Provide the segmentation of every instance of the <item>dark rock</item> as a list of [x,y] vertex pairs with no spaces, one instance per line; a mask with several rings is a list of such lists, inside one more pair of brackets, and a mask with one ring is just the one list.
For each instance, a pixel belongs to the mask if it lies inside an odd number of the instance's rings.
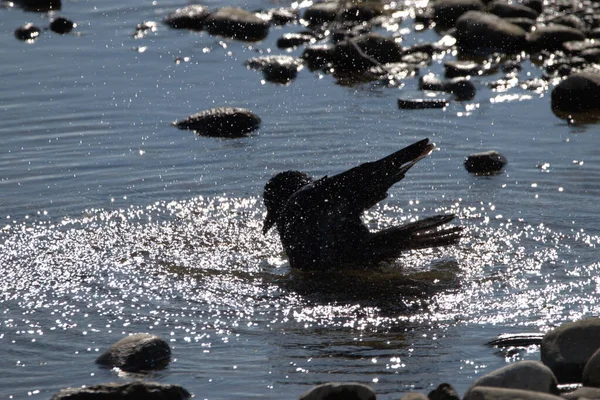
[[15,30],[14,34],[17,39],[24,41],[33,41],[39,37],[41,32],[39,28],[35,26],[31,23],[28,23],[20,27]]
[[313,26],[322,24],[326,22],[330,22],[335,20],[337,16],[340,11],[340,7],[339,3],[335,2],[327,2],[323,3],[318,3],[314,4],[306,9],[303,15],[303,19],[307,21],[309,25]]
[[562,15],[554,18],[549,21],[550,24],[553,24],[565,26],[584,31],[586,30],[586,25],[578,16],[571,14],[566,15]]
[[156,336],[148,334],[136,334],[125,337],[114,344],[96,359],[96,363],[110,368],[117,367],[124,371],[133,372],[147,370],[164,367],[170,361],[171,351],[169,345],[162,339]]
[[333,62],[335,67],[346,71],[354,71],[359,72],[378,65],[379,64],[394,63],[402,61],[402,52],[401,47],[397,44],[393,38],[389,38],[375,33],[370,33],[356,38],[343,41],[337,44],[334,49],[333,56]]
[[70,388],[62,389],[51,398],[51,400],[141,400],[184,400],[190,398],[191,394],[181,386],[149,382],[133,382],[129,383],[109,383],[90,386],[82,388]]
[[553,51],[558,50],[562,48],[563,43],[570,41],[580,41],[585,39],[585,36],[583,32],[577,29],[560,25],[551,25],[544,27],[538,27],[538,29],[528,35],[527,40],[532,51],[548,50]]
[[406,55],[416,53],[424,53],[431,57],[436,53],[443,51],[439,46],[429,43],[420,43],[422,44],[417,44],[403,49],[403,55]]
[[299,400],[375,400],[376,398],[375,392],[369,387],[365,385],[357,383],[327,383],[314,387],[299,397]]
[[529,32],[532,30],[535,25],[535,21],[531,19],[525,18],[504,18],[504,20],[520,27],[524,30],[524,31]]
[[416,65],[422,67],[430,65],[433,58],[428,54],[424,52],[414,52],[408,53],[408,55],[405,51],[401,57],[401,62]]
[[225,107],[223,108],[216,108],[207,110],[191,115],[180,121],[175,121],[173,124],[180,129],[193,130],[202,135],[217,137],[227,137],[229,138],[242,137],[255,130],[260,126],[261,120],[259,117],[247,109]]
[[[588,360],[600,346],[600,318],[593,317],[566,323],[546,333],[541,343],[541,359],[555,374],[559,383],[574,383],[582,381],[582,372]],[[577,77],[566,86],[574,87],[587,93],[589,81],[585,75]],[[565,101],[569,98],[578,103],[575,93],[569,93],[564,87],[565,91],[562,95],[561,101]],[[594,76],[596,81],[592,84],[595,88],[596,94],[596,100],[600,94],[598,90],[598,76]],[[576,105],[575,108],[580,109],[582,105]],[[595,106],[598,107],[599,103],[597,99]],[[563,94],[569,97],[562,97]]]
[[586,49],[581,52],[579,55],[589,63],[600,63],[600,48],[589,48],[591,49]]
[[600,388],[600,349],[597,349],[587,361],[582,374],[582,384],[585,386],[589,386],[593,387]]
[[469,61],[447,61],[444,63],[445,71],[445,76],[448,78],[465,77],[469,76],[488,75],[497,72],[498,68],[497,64],[486,64],[482,65],[475,62]]
[[473,99],[475,96],[477,91],[475,85],[469,79],[463,78],[455,78],[444,82],[443,87],[443,91],[454,95],[456,100],[461,101],[467,101]]
[[172,28],[179,29],[203,30],[205,21],[210,14],[207,7],[201,5],[193,4],[176,10],[165,17],[163,22]]
[[430,73],[420,77],[418,84],[419,90],[442,91],[444,91],[444,84],[442,80],[438,77],[432,73]]
[[[589,113],[596,113],[600,112],[600,73],[594,72],[582,72],[570,76],[561,82],[552,90],[551,97],[551,103],[552,111],[560,118],[569,118],[572,114]],[[567,372],[558,374],[555,370],[560,382],[564,381],[568,376],[575,377],[570,373],[569,367],[575,371],[575,363],[571,361],[563,368],[560,359],[557,362],[561,369],[567,368]],[[568,329],[568,324],[564,335],[581,335],[585,328],[576,326]],[[559,346],[555,351],[560,351],[559,356],[562,356],[569,360],[575,357],[564,354]],[[600,336],[600,323],[598,323],[598,327],[592,326],[588,328],[593,332],[597,332]],[[597,343],[597,347],[600,348],[600,337]],[[583,357],[583,350],[579,353]],[[591,350],[585,347],[586,351]],[[544,356],[543,350],[541,355]],[[586,356],[591,356],[591,353]]]
[[572,400],[585,399],[589,400],[596,399],[600,399],[600,388],[592,387],[584,387],[577,388],[577,389],[571,392],[562,394],[561,397],[568,400]]
[[289,8],[281,8],[275,9],[270,11],[269,16],[270,14],[271,22],[275,25],[285,25],[289,23],[297,21],[299,15],[297,10]]
[[459,17],[469,11],[485,11],[485,4],[480,0],[437,0],[432,4],[433,18],[436,24],[440,25],[442,28],[453,27]]
[[397,82],[402,80],[410,76],[415,76],[418,72],[418,66],[401,62],[399,63],[390,63],[378,65],[370,68],[363,74],[346,76],[340,77],[350,84],[353,82],[352,78],[354,77],[357,82],[361,81],[361,77],[365,81],[374,81],[378,80],[388,86],[397,86]]
[[262,71],[266,81],[285,84],[296,78],[297,73],[302,66],[301,60],[290,56],[274,55],[270,56],[263,56],[250,59],[246,61],[245,65],[250,68]]
[[539,13],[532,9],[526,6],[519,4],[509,3],[504,0],[493,0],[487,7],[487,11],[502,18],[525,18],[529,19],[534,20],[538,17]]
[[287,33],[280,37],[277,41],[277,47],[283,49],[287,49],[294,48],[301,45],[308,43],[314,42],[315,38],[312,34],[308,33]]
[[465,394],[466,398],[474,388],[483,386],[490,387],[496,387],[534,391],[551,394],[558,394],[557,383],[556,377],[548,367],[539,362],[531,360],[526,360],[513,363],[484,375],[473,382]]
[[42,12],[57,11],[61,9],[62,5],[60,0],[15,0],[14,3],[22,8],[27,11]]
[[538,15],[542,13],[543,9],[543,0],[523,0],[521,4],[534,10],[538,13]]
[[508,54],[517,53],[523,50],[526,45],[526,33],[522,28],[504,20],[496,15],[475,11],[469,11],[460,17],[456,23],[456,34],[457,44],[460,51],[469,54],[490,54],[495,52],[499,52]]
[[507,159],[502,155],[495,151],[488,151],[486,152],[470,154],[465,160],[464,164],[467,171],[471,173],[480,174],[493,174],[501,171],[507,163]]
[[322,45],[312,45],[307,47],[302,53],[301,57],[306,63],[309,69],[314,70],[323,68],[333,61],[334,53],[334,46],[327,44]]
[[591,38],[596,39],[600,38],[600,27],[597,27],[593,29],[588,33],[588,37]]
[[459,396],[454,388],[450,384],[446,383],[442,383],[435,389],[429,393],[427,397],[431,400],[460,400],[460,396]]
[[413,110],[424,109],[438,109],[447,107],[449,103],[447,100],[441,99],[404,99],[398,98],[398,107],[401,109]]
[[370,20],[379,14],[373,9],[361,4],[355,5],[345,9],[342,11],[341,16],[342,20],[348,21],[361,22],[365,22]]
[[562,43],[562,47],[565,53],[569,55],[577,55],[581,54],[584,50],[591,49],[596,49],[600,48],[600,44],[598,41],[586,39],[582,41],[570,41]]
[[242,9],[230,7],[224,7],[209,15],[205,21],[205,28],[210,34],[222,36],[250,42],[259,41],[263,39],[268,35],[269,29],[269,23],[253,13]]
[[508,60],[501,65],[502,72],[507,74],[509,73],[518,72],[522,70],[522,66],[521,65],[518,61],[512,60]]
[[462,400],[541,400],[565,400],[560,397],[544,393],[527,390],[513,389],[480,386],[475,388],[469,392],[468,396],[464,396]]
[[544,334],[536,333],[517,333],[515,334],[500,334],[497,338],[486,343],[488,345],[498,347],[527,347],[533,345],[540,345]]
[[72,21],[62,17],[58,17],[51,21],[50,26],[49,25],[50,30],[56,33],[61,34],[66,34],[71,32],[77,25]]

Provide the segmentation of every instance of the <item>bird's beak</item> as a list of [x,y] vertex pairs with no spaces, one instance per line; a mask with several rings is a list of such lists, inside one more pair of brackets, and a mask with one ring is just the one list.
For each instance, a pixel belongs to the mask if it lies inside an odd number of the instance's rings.
[[271,228],[274,224],[275,222],[275,217],[273,213],[271,213],[267,212],[267,215],[263,223],[263,234],[266,234]]

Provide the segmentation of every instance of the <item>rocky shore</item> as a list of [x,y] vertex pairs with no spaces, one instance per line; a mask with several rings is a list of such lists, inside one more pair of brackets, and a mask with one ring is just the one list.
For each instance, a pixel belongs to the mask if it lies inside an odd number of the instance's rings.
[[[541,343],[541,361],[528,360],[515,362],[485,375],[474,381],[463,395],[462,400],[503,400],[513,399],[536,400],[553,400],[600,399],[600,318],[589,318],[564,324],[546,333],[539,342],[537,335],[517,335],[516,339],[505,338],[501,341],[495,341],[496,345],[527,345]],[[100,366],[143,374],[158,368],[163,368],[168,364],[171,352],[167,343],[159,337],[147,334],[137,334],[123,338],[100,355],[96,361]],[[51,400],[105,400],[114,399],[131,400],[143,398],[149,400],[177,400],[191,398],[190,392],[181,386],[151,382],[142,379],[132,383],[110,383],[80,388],[65,388],[53,396]],[[331,382],[314,387],[298,398],[302,400],[376,400],[376,394],[372,387],[356,382]],[[428,394],[412,392],[404,394],[402,400],[461,400],[460,396],[449,383],[443,383]],[[206,394],[196,393],[198,397]]]

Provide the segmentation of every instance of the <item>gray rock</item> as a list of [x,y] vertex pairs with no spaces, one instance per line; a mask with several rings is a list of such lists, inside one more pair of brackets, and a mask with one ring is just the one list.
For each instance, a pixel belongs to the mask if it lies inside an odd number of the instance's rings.
[[[552,111],[558,116],[562,118],[563,114],[578,113],[600,113],[600,73],[594,72],[581,72],[568,77],[558,84],[551,92],[551,103]],[[574,344],[570,346],[577,348],[578,365],[580,364],[578,375],[582,371],[583,365],[595,350],[600,347],[600,336],[595,342],[591,336],[577,346]],[[565,330],[567,335],[574,335],[578,340],[583,337],[583,331],[589,330],[600,335],[600,322],[591,322],[597,319],[579,321],[583,326],[575,324],[572,329],[567,323]],[[553,343],[553,347],[548,349],[550,358],[548,362],[553,362],[554,358],[558,356],[557,362],[561,365],[563,357],[570,360],[575,355],[569,355],[570,351],[565,352],[559,348],[554,347],[559,345],[553,340],[546,345]],[[544,358],[544,347],[542,347],[542,361],[549,365]],[[552,334],[549,338],[553,338],[555,334]],[[561,329],[557,334],[561,334]]]
[[437,0],[432,4],[433,18],[436,23],[437,24],[443,27],[453,27],[459,17],[468,11],[485,11],[485,4],[480,0]]
[[193,130],[199,134],[207,136],[233,138],[238,137],[242,137],[255,130],[260,126],[261,120],[258,116],[246,109],[240,108],[222,107],[224,108],[215,108],[203,111],[189,116],[182,120],[173,122],[173,125],[181,129]]
[[429,400],[460,400],[460,396],[457,393],[453,386],[447,383],[442,383],[435,389],[430,392],[427,396]]
[[520,27],[504,20],[493,14],[476,11],[469,11],[460,17],[456,23],[456,34],[457,44],[460,51],[469,54],[489,54],[494,52],[498,52],[510,54],[519,52],[526,47],[526,32]]
[[95,385],[83,388],[70,388],[62,389],[51,398],[51,400],[137,400],[143,399],[146,400],[184,400],[190,398],[190,393],[181,386],[148,382],[134,382],[130,383],[110,383]]
[[487,7],[487,11],[502,18],[525,18],[534,20],[538,17],[539,13],[532,9],[526,6],[519,4],[509,3],[505,0],[493,0]]
[[577,29],[561,25],[551,25],[543,27],[539,27],[527,36],[527,41],[532,51],[548,50],[553,51],[561,49],[564,42],[573,41],[580,41],[585,39],[585,36],[583,32]]
[[317,386],[300,396],[299,400],[375,400],[376,398],[375,392],[368,386],[358,383],[333,383],[327,383]]
[[[541,343],[541,361],[552,370],[560,383],[574,383],[581,382],[583,369],[588,360],[600,346],[600,318],[594,317],[564,324],[546,333]],[[569,86],[574,87],[586,94],[589,90],[587,77],[579,76]],[[567,105],[563,102],[569,98],[573,101],[577,101],[576,94],[570,94],[566,86],[559,96],[562,105]],[[594,77],[596,90],[600,81],[599,77]],[[553,105],[555,96],[553,90]],[[600,95],[599,90],[596,95]]]
[[176,10],[168,15],[163,19],[163,23],[175,29],[181,29],[202,30],[206,19],[210,14],[208,8],[201,5],[193,4]]
[[269,23],[259,17],[255,14],[239,8],[229,7],[224,7],[211,14],[205,21],[205,28],[210,34],[233,38],[239,40],[252,42],[262,40],[268,35],[269,29]]
[[467,171],[471,173],[480,174],[492,174],[500,172],[507,163],[506,157],[496,151],[488,151],[486,152],[470,154],[465,160],[464,164]]
[[600,399],[600,388],[592,387],[581,387],[571,392],[562,394],[561,397],[565,398],[569,400],[587,399],[592,400],[596,399]]
[[96,362],[101,365],[108,367],[117,367],[125,371],[133,372],[164,367],[170,361],[171,351],[167,342],[156,336],[148,334],[135,334],[126,337],[115,343],[97,358]]
[[558,394],[557,381],[550,368],[537,361],[528,360],[517,362],[491,372],[481,377],[473,382],[465,394],[466,398],[474,388],[481,386],[528,390],[551,394]]
[[584,386],[588,386],[600,388],[600,348],[594,352],[594,353],[588,360],[584,368],[582,376],[582,382]]
[[544,393],[526,390],[501,388],[493,387],[480,386],[472,389],[468,395],[463,396],[463,400],[565,400],[560,397]]

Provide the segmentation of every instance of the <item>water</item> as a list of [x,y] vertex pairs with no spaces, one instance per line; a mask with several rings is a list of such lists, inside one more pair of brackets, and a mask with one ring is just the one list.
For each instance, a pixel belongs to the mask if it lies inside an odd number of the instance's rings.
[[[264,42],[251,45],[208,35],[171,30],[162,25],[142,39],[133,38],[136,24],[161,18],[186,2],[102,1],[64,1],[60,14],[77,22],[76,34],[61,36],[45,31],[33,45],[17,41],[11,33],[26,21],[47,27],[49,17],[0,3],[2,58],[0,190],[1,265],[0,398],[48,398],[61,388],[137,378],[97,367],[93,362],[101,351],[128,333],[151,332],[170,341],[174,358],[167,369],[152,374],[148,379],[183,385],[198,398],[294,398],[315,384],[330,381],[356,381],[370,384],[382,399],[397,399],[410,390],[427,392],[442,382],[451,382],[461,394],[475,377],[519,359],[540,359],[537,347],[502,353],[484,344],[504,332],[543,332],[560,323],[599,313],[597,248],[600,238],[596,215],[600,176],[597,125],[570,126],[550,113],[549,92],[533,92],[514,87],[504,92],[487,89],[486,83],[502,78],[500,74],[475,79],[479,94],[472,102],[452,104],[447,110],[401,111],[396,108],[397,96],[415,94],[416,79],[407,79],[401,89],[366,84],[342,88],[330,76],[303,70],[288,87],[263,82],[259,72],[247,70],[242,62],[259,54],[280,53],[273,43],[283,33],[301,30],[297,25],[275,28]],[[290,271],[275,233],[262,236],[262,187],[271,174],[286,169],[302,169],[316,176],[334,173],[380,157],[423,137],[430,137],[440,148],[412,169],[404,181],[391,189],[389,198],[365,217],[373,229],[440,212],[456,212],[466,236],[457,247],[409,253],[396,263],[373,273],[312,278]],[[231,140],[200,137],[171,127],[170,122],[216,105],[247,107],[263,118],[262,128],[249,138]],[[461,165],[467,153],[496,149],[510,160],[505,172],[493,177],[470,176]],[[405,276],[432,287],[425,299],[415,295]],[[405,35],[405,44],[437,39],[435,32]],[[526,61],[520,79],[542,75]],[[253,1],[239,5],[249,9],[274,7],[271,3]],[[426,71],[443,71],[437,61]],[[176,63],[177,57],[189,57],[189,62]],[[225,3],[208,2],[213,9]]]

